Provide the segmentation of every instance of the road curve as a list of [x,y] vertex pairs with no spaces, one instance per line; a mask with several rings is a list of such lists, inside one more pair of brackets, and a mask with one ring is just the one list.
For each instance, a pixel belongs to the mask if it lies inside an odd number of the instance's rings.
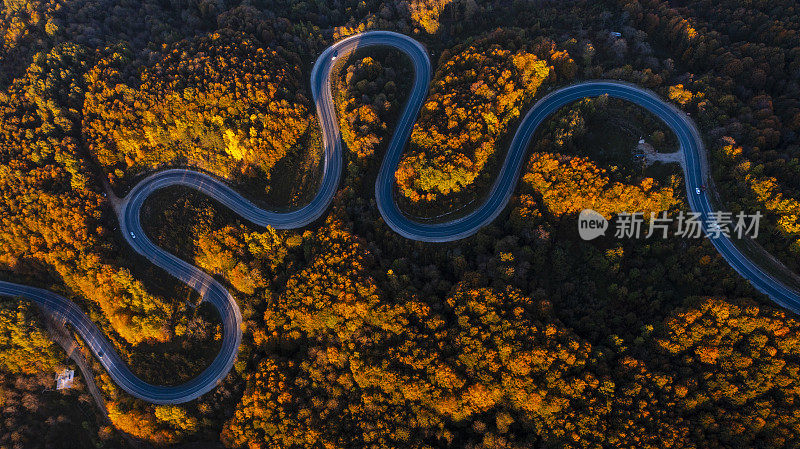
[[[144,382],[132,373],[103,334],[75,304],[61,296],[46,290],[0,281],[0,295],[26,298],[69,322],[98,358],[115,383],[133,396],[157,404],[181,403],[195,399],[214,388],[229,372],[235,361],[242,334],[240,310],[231,294],[211,276],[153,244],[143,231],[140,212],[145,200],[157,190],[180,185],[195,189],[213,198],[254,224],[281,229],[299,228],[312,223],[326,211],[337,189],[342,169],[342,146],[331,89],[331,76],[336,59],[360,48],[372,46],[392,47],[406,54],[412,62],[415,75],[410,95],[395,130],[377,178],[375,192],[377,205],[386,223],[399,234],[410,239],[429,242],[448,242],[470,236],[494,220],[505,208],[517,182],[529,142],[538,126],[560,107],[582,98],[606,95],[630,101],[647,109],[664,120],[677,136],[686,160],[686,183],[690,207],[701,214],[705,221],[712,209],[705,195],[693,195],[694,189],[703,184],[702,174],[705,167],[703,144],[695,125],[686,115],[651,92],[631,84],[612,81],[592,81],[579,83],[554,91],[537,102],[522,120],[513,139],[506,158],[485,202],[466,216],[445,223],[427,224],[413,221],[400,212],[393,198],[394,175],[427,91],[431,75],[431,64],[424,46],[408,36],[386,31],[373,31],[355,35],[333,44],[317,58],[311,74],[311,87],[323,136],[323,175],[319,191],[307,205],[290,212],[277,212],[261,209],[215,177],[185,169],[174,169],[157,172],[138,183],[121,202],[118,212],[121,230],[127,241],[135,251],[194,289],[219,312],[223,325],[222,347],[212,363],[196,378],[177,386],[159,386]],[[800,302],[796,293],[765,273],[742,254],[728,239],[723,237],[711,241],[732,267],[777,303],[796,312],[800,309]]]

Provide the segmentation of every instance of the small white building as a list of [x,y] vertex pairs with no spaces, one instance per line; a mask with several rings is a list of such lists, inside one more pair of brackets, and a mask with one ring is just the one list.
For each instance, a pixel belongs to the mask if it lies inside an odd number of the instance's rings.
[[74,378],[74,370],[66,369],[60,373],[56,373],[56,390],[68,389],[72,387]]

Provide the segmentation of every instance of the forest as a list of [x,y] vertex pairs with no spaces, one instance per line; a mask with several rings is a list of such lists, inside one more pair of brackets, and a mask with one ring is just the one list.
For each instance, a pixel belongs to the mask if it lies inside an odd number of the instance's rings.
[[[116,386],[84,343],[70,331],[93,376],[86,380],[76,359],[55,342],[49,313],[22,299],[0,297],[0,449],[121,447],[328,448],[797,447],[800,433],[800,322],[731,269],[706,239],[581,240],[576,231],[577,213],[589,207],[608,217],[628,211],[676,213],[689,210],[682,172],[674,165],[643,165],[632,154],[640,138],[664,154],[677,150],[675,135],[653,116],[630,104],[602,97],[564,106],[536,132],[511,202],[498,219],[472,237],[445,245],[410,241],[385,224],[373,200],[376,175],[412,83],[411,63],[395,51],[372,47],[338,58],[332,86],[345,152],[343,177],[330,208],[320,220],[300,230],[255,227],[205,196],[187,188],[169,188],[148,199],[142,212],[145,231],[155,244],[211,274],[231,291],[243,314],[243,338],[234,369],[212,392],[182,405],[155,405],[134,398]],[[316,192],[321,172],[321,137],[308,77],[315,59],[329,44],[356,32],[381,29],[404,33],[425,44],[433,64],[433,80],[395,178],[394,196],[404,214],[428,222],[464,216],[485,198],[522,116],[545,93],[583,79],[619,79],[648,88],[691,115],[704,135],[718,201],[731,211],[764,212],[757,243],[796,274],[800,270],[800,10],[794,1],[577,0],[573,1],[419,0],[403,1],[161,0],[4,0],[0,13],[0,280],[47,288],[72,300],[98,325],[136,375],[148,382],[173,386],[197,376],[220,350],[221,319],[198,295],[134,252],[120,233],[114,202],[147,175],[168,167],[188,167],[220,177],[258,205],[283,210],[304,204]],[[65,368],[76,370],[76,384],[71,390],[55,391],[54,373]],[[104,407],[99,407],[89,385],[97,384]]]

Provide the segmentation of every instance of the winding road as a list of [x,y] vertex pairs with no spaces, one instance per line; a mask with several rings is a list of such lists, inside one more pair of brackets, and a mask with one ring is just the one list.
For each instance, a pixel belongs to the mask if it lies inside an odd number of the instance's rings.
[[[522,120],[512,141],[506,158],[485,202],[467,215],[445,223],[427,224],[413,221],[402,214],[393,198],[394,174],[426,94],[431,77],[431,64],[425,47],[408,36],[388,31],[371,31],[352,36],[332,45],[317,58],[311,74],[311,87],[323,135],[324,158],[321,186],[314,198],[304,207],[286,213],[263,210],[214,177],[187,169],[172,169],[156,173],[139,182],[122,201],[117,210],[123,235],[134,250],[181,281],[192,287],[220,313],[224,330],[221,350],[210,365],[197,377],[179,386],[159,386],[146,383],[132,373],[103,334],[77,306],[66,298],[46,290],[0,281],[0,295],[26,298],[69,323],[87,344],[118,386],[135,397],[157,404],[173,404],[193,400],[214,388],[229,372],[235,361],[242,334],[240,310],[231,294],[208,274],[160,248],[151,242],[142,229],[140,212],[145,200],[158,189],[180,185],[195,189],[213,198],[253,224],[281,229],[301,228],[317,220],[327,209],[338,187],[342,169],[342,143],[336,118],[331,86],[331,77],[336,59],[360,48],[372,46],[392,47],[408,55],[413,65],[415,75],[411,93],[400,118],[377,177],[375,192],[377,205],[385,221],[394,231],[409,239],[430,242],[448,242],[468,237],[494,220],[505,208],[515,188],[529,143],[537,127],[560,107],[583,98],[605,95],[629,101],[647,109],[662,119],[676,135],[684,155],[687,196],[691,208],[701,214],[704,223],[713,209],[705,193],[694,195],[695,188],[705,184],[702,173],[708,173],[702,140],[696,127],[689,117],[651,92],[631,84],[612,81],[591,81],[578,83],[552,92],[537,102]],[[725,236],[710,240],[730,265],[757,288],[782,306],[796,312],[800,311],[800,295],[763,271],[738,250]]]

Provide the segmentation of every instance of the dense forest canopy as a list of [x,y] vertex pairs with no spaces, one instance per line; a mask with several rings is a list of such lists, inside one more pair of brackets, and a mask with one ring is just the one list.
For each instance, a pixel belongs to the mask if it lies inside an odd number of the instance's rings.
[[119,178],[128,178],[141,173],[143,168],[170,165],[190,165],[227,177],[237,173],[256,172],[269,180],[271,168],[295,145],[311,144],[304,139],[311,119],[307,100],[297,91],[300,76],[297,55],[257,47],[242,33],[224,32],[187,41],[163,49],[163,56],[150,68],[142,70],[134,86],[129,86],[122,77],[131,60],[124,48],[99,61],[86,76],[88,93],[83,106],[83,128],[90,145],[90,150],[109,176],[113,186]]
[[[535,134],[513,198],[499,219],[470,238],[445,245],[405,240],[386,226],[374,205],[374,179],[414,76],[408,59],[379,47],[338,58],[332,84],[345,151],[343,180],[327,215],[304,230],[256,229],[197,192],[173,188],[149,198],[142,212],[145,230],[155,243],[216,277],[232,292],[243,313],[243,340],[234,369],[214,391],[183,405],[154,405],[133,398],[117,387],[81,342],[74,350],[86,356],[108,413],[97,407],[78,365],[51,338],[44,313],[28,302],[4,297],[0,312],[0,448],[95,447],[208,443],[234,448],[796,447],[800,431],[800,344],[798,319],[757,292],[730,268],[706,240],[579,240],[575,227],[577,212],[589,206],[609,218],[624,211],[677,213],[688,208],[680,170],[662,164],[644,166],[631,156],[640,138],[660,152],[676,151],[674,134],[636,106],[603,98],[581,101],[558,110]],[[256,202],[280,208],[300,204],[317,188],[321,140],[308,80],[315,57],[333,41],[364,30],[383,29],[406,33],[427,46],[434,68],[431,86],[396,176],[395,195],[404,214],[433,221],[473,210],[493,181],[521,117],[546,92],[582,79],[620,79],[651,89],[692,115],[703,133],[720,202],[733,211],[764,212],[759,244],[797,273],[800,250],[800,10],[794,1],[577,0],[571,1],[414,0],[410,1],[158,0],[4,0],[0,14],[0,279],[51,289],[74,300],[108,336],[123,359],[146,381],[171,385],[197,376],[219,350],[220,319],[192,292],[134,253],[121,237],[113,203],[143,177],[165,167],[191,167],[222,178]],[[76,369],[77,385],[67,392],[53,392],[55,370]]]

